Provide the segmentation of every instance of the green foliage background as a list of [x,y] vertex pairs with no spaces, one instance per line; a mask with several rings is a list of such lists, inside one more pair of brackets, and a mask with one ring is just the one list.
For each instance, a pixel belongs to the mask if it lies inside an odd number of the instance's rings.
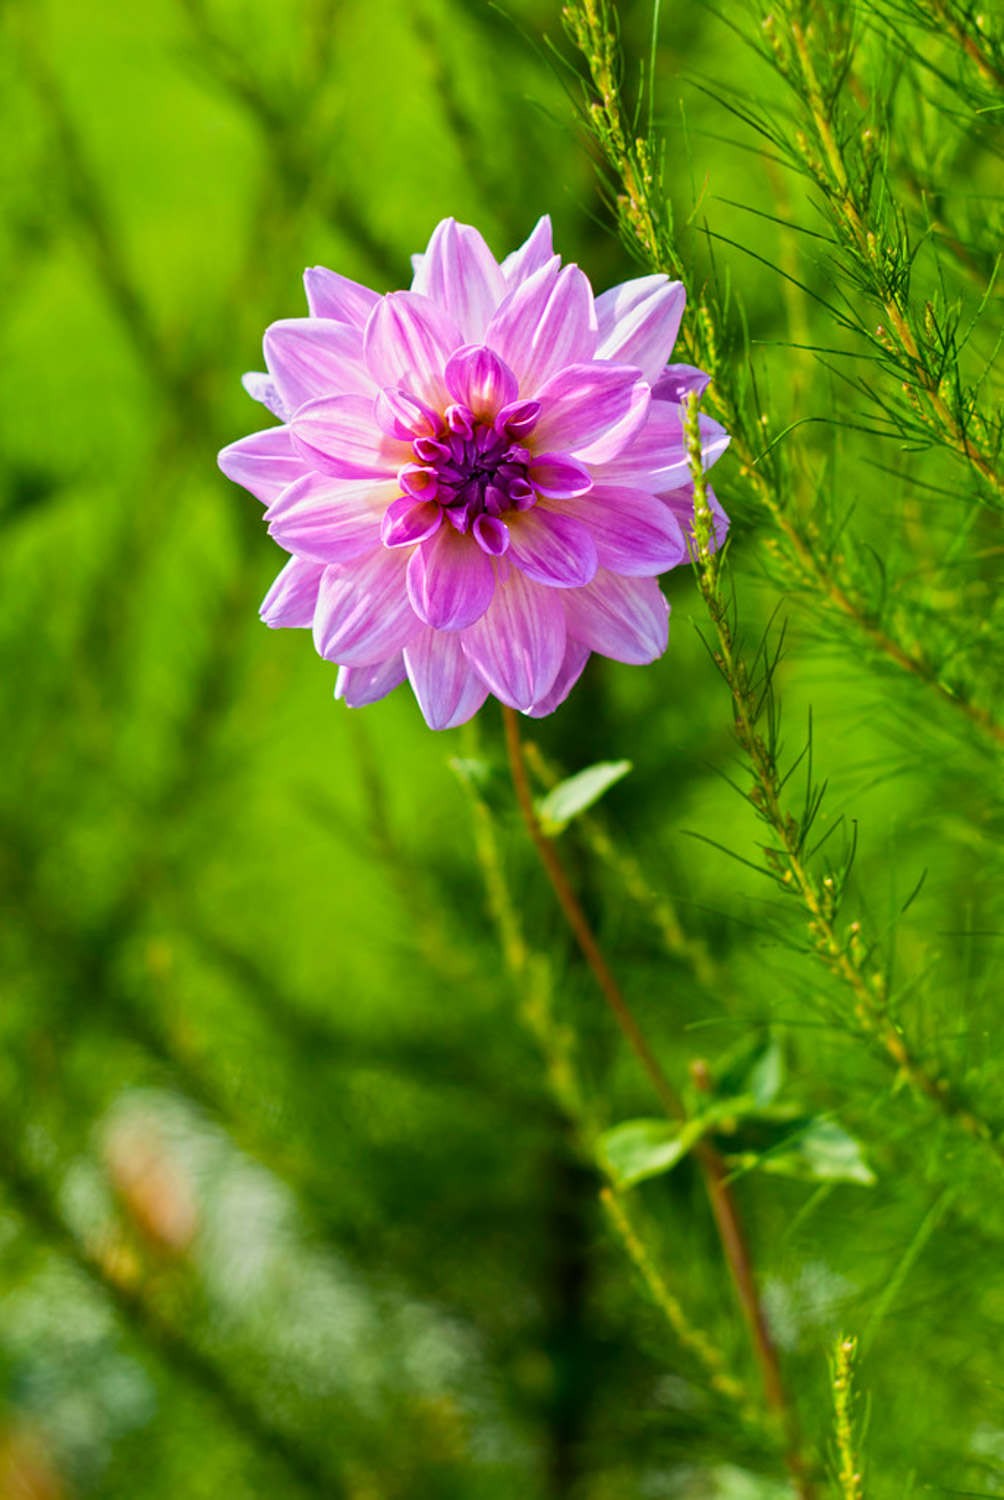
[[[253,501],[216,473],[215,451],[260,422],[239,385],[269,321],[301,312],[300,268],[323,263],[385,290],[409,281],[408,258],[445,214],[476,223],[503,254],[550,211],[559,248],[601,288],[639,272],[616,234],[579,116],[580,81],[541,46],[544,35],[574,56],[548,0],[518,0],[504,14],[477,0],[152,0],[146,5],[11,0],[2,11],[1,411],[4,980],[0,1066],[0,1493],[14,1497],[343,1496],[348,1500],[767,1499],[787,1492],[698,1178],[687,1160],[624,1198],[669,1291],[753,1394],[738,1407],[664,1320],[601,1213],[589,1130],[656,1113],[527,851],[506,790],[499,725],[488,707],[471,733],[430,734],[406,690],[356,715],[331,702],[334,673],[300,632],[266,632],[255,610],[280,562]],[[639,867],[626,874],[577,823],[560,843],[625,988],[669,1073],[684,1087],[689,1064],[774,1035],[787,1067],[781,1098],[853,1135],[875,1183],[794,1180],[756,1168],[764,1140],[740,1120],[722,1142],[745,1162],[734,1185],[819,1493],[854,1494],[840,1478],[829,1363],[839,1333],[859,1337],[854,1434],[868,1496],[1003,1495],[999,1002],[999,734],[994,734],[999,491],[927,422],[907,427],[902,375],[865,336],[883,317],[830,233],[820,192],[761,129],[768,115],[797,158],[800,105],[738,33],[764,37],[761,12],[662,4],[655,125],[667,131],[665,174],[697,288],[743,304],[718,352],[787,478],[781,506],[859,606],[838,608],[730,455],[714,479],[734,523],[728,582],[747,651],[788,625],[773,688],[782,704],[781,773],[814,741],[788,786],[798,816],[809,785],[827,784],[816,827],[840,881],[852,826],[858,849],[836,926],[861,920],[882,1016],[902,1032],[944,1101],[906,1080],[823,955],[802,904],[760,871],[764,835],[699,595],[686,568],[666,580],[675,620],[668,655],[646,670],[595,660],[567,706],[527,732],[564,771],[626,755],[635,769],[605,797],[602,826]],[[912,266],[911,307],[957,329],[942,363],[952,410],[974,410],[974,442],[1000,472],[992,359],[1000,326],[999,48],[979,46],[965,5],[777,6],[776,25],[850,26],[857,52],[829,99],[852,146],[871,127],[881,142],[880,251]],[[504,877],[532,954],[507,970],[483,881]],[[637,97],[649,57],[650,7],[622,5],[625,99]],[[449,766],[456,756],[478,764],[475,798]],[[567,1087],[570,1048],[584,1106]]]

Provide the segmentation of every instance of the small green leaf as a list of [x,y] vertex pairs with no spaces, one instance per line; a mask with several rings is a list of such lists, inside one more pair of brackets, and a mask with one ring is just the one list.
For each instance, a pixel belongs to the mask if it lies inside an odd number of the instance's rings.
[[877,1179],[864,1160],[860,1144],[836,1122],[822,1117],[815,1117],[806,1121],[797,1134],[791,1134],[776,1148],[763,1154],[753,1164],[768,1173],[819,1182],[853,1182],[863,1185],[873,1185]]
[[749,1094],[759,1108],[764,1108],[772,1103],[779,1092],[784,1080],[784,1066],[782,1050],[776,1038],[770,1037],[754,1060],[747,1074],[740,1092]]
[[607,790],[631,771],[632,763],[626,760],[611,762],[599,762],[560,782],[537,803],[537,813],[543,832],[550,838],[563,831],[571,820],[594,804]]
[[605,1132],[599,1142],[601,1160],[616,1185],[623,1188],[672,1169],[704,1132],[704,1122],[679,1122],[655,1119],[641,1119],[625,1122]]
[[745,1038],[712,1067],[715,1097],[723,1099],[731,1097],[735,1099],[740,1113],[746,1115],[764,1109],[774,1101],[784,1082],[784,1064],[782,1047],[775,1037],[760,1034]]

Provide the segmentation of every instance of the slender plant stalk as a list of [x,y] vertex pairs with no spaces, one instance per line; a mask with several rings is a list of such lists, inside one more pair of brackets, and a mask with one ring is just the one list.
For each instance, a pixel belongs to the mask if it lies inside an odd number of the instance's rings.
[[524,822],[565,917],[622,1031],[648,1077],[669,1117],[679,1120],[686,1119],[686,1112],[682,1102],[657,1061],[623,996],[599,946],[559,858],[553,841],[544,834],[534,807],[516,711],[503,705],[506,743],[515,793]]
[[[743,477],[784,538],[790,550],[789,561],[800,581],[854,626],[879,656],[934,691],[942,701],[949,703],[997,747],[1004,746],[1004,728],[984,706],[952,691],[921,653],[883,627],[867,601],[860,598],[846,569],[821,546],[810,524],[785,505],[772,465],[766,462],[763,425],[743,408],[719,353],[721,334],[711,308],[702,296],[694,317],[687,317],[679,335],[688,360],[713,373],[706,397],[710,408],[726,427]],[[591,86],[587,112],[594,136],[620,186],[616,206],[623,233],[634,244],[651,269],[687,281],[687,272],[676,249],[666,200],[655,161],[654,142],[634,134],[620,90],[620,49],[607,0],[570,0],[563,13],[570,36],[586,62]]]
[[[810,120],[825,157],[825,165],[814,163],[814,174],[828,192],[838,221],[859,256],[877,266],[881,252],[875,232],[868,220],[867,208],[855,190],[824,98],[806,32],[798,20],[790,20],[790,31],[805,87],[803,96],[808,106]],[[938,382],[930,377],[906,310],[898,298],[888,291],[880,299],[892,333],[936,422],[940,425],[949,443],[1000,495],[1004,495],[1004,478],[986,453],[976,447],[939,391]]]
[[870,953],[862,941],[860,924],[854,921],[843,935],[837,928],[838,892],[832,875],[818,879],[809,868],[804,852],[805,828],[785,804],[782,779],[773,750],[758,726],[769,687],[755,682],[755,674],[739,647],[720,588],[724,556],[713,548],[713,523],[702,465],[696,397],[691,396],[686,421],[687,437],[693,481],[696,548],[694,558],[699,587],[715,634],[714,660],[732,695],[737,739],[749,762],[754,784],[749,798],[777,842],[763,851],[782,886],[795,892],[807,912],[814,950],[824,966],[848,987],[854,999],[854,1013],[864,1035],[878,1046],[917,1092],[991,1150],[1000,1162],[1004,1162],[1004,1147],[991,1128],[951,1088],[946,1080],[932,1074],[913,1052],[888,1010],[889,993],[887,977],[870,962]]
[[944,28],[975,66],[985,82],[997,88],[1004,88],[1004,67],[991,55],[978,31],[969,31],[950,3],[943,0],[923,0],[930,18],[936,25]]
[[[578,816],[577,822],[586,843],[595,856],[609,867],[628,896],[646,915],[670,956],[687,964],[699,985],[720,999],[728,986],[728,978],[715,963],[704,942],[686,933],[672,901],[651,884],[638,860],[617,845],[602,821],[586,811]],[[548,789],[553,788],[561,778],[534,741],[524,741],[523,746],[524,756],[533,776],[539,784]]]
[[856,1338],[841,1335],[837,1341],[833,1365],[833,1390],[837,1455],[838,1464],[836,1477],[841,1500],[865,1500],[860,1462],[855,1452],[853,1424],[853,1363],[857,1346]]
[[[761,1375],[767,1405],[778,1420],[785,1436],[785,1459],[799,1500],[811,1500],[813,1492],[801,1457],[794,1414],[785,1393],[777,1355],[756,1288],[750,1253],[725,1165],[710,1142],[701,1139],[693,1149],[703,1177],[719,1239]],[[553,841],[544,834],[535,810],[524,756],[516,710],[503,706],[505,736],[514,789],[524,824],[571,930],[621,1030],[655,1090],[669,1118],[686,1120],[685,1108],[647,1042],[608,965],[564,869]]]
[[[489,907],[496,924],[506,966],[519,987],[522,1017],[541,1048],[553,1094],[572,1123],[589,1162],[597,1160],[596,1141],[600,1129],[582,1089],[574,1061],[571,1032],[553,1016],[550,968],[544,956],[531,950],[524,936],[521,920],[508,891],[490,811],[470,786],[475,823],[475,843]],[[682,1345],[695,1355],[708,1372],[710,1386],[735,1403],[744,1422],[762,1428],[764,1437],[773,1445],[777,1436],[775,1428],[764,1429],[762,1413],[752,1405],[748,1391],[728,1368],[724,1356],[705,1331],[691,1321],[656,1266],[639,1230],[631,1221],[620,1194],[610,1187],[601,1190],[600,1198],[613,1233],[637,1269],[652,1298]]]
[[660,1271],[654,1263],[625,1206],[623,1195],[608,1187],[601,1190],[600,1199],[611,1225],[627,1252],[647,1288],[654,1303],[660,1310],[682,1346],[694,1354],[707,1371],[712,1388],[731,1399],[740,1407],[747,1419],[756,1417],[747,1390],[728,1370],[721,1352],[709,1339],[703,1330],[692,1325],[679,1301],[669,1289]]

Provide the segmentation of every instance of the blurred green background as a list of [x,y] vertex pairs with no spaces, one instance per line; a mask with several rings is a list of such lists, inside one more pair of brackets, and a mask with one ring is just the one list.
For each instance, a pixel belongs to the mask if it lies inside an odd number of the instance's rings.
[[[409,258],[445,214],[476,223],[502,255],[550,211],[559,249],[602,287],[637,273],[609,231],[567,85],[540,43],[561,33],[555,5],[519,0],[504,14],[474,0],[151,0],[143,6],[40,0],[3,7],[0,406],[3,979],[0,1069],[0,1495],[24,1500],[343,1496],[348,1500],[654,1500],[677,1496],[759,1500],[785,1493],[775,1455],[709,1388],[647,1300],[597,1209],[598,1176],[582,1162],[501,959],[475,855],[470,799],[448,764],[458,754],[500,766],[491,797],[506,872],[532,944],[549,955],[559,1016],[579,1036],[582,1077],[604,1124],[653,1108],[566,936],[505,799],[497,718],[489,704],[472,735],[429,733],[406,689],[356,715],[331,702],[334,674],[301,631],[267,632],[255,611],[281,561],[253,501],[216,472],[215,451],[262,422],[239,386],[269,321],[302,312],[301,268],[323,263],[386,291],[410,280]],[[839,1330],[865,1333],[873,1494],[1002,1494],[1000,1183],[977,1149],[935,1123],[841,1022],[829,978],[806,957],[804,926],[755,872],[687,836],[693,829],[756,859],[755,822],[725,776],[740,777],[726,693],[699,638],[700,604],[686,569],[667,581],[675,622],[668,656],[647,670],[595,660],[567,706],[531,733],[565,770],[625,754],[636,769],[606,800],[604,815],[714,963],[711,981],[665,955],[646,917],[570,833],[564,845],[636,1009],[674,1076],[776,1023],[795,1099],[856,1134],[876,1184],[815,1184],[751,1174],[737,1184],[786,1369],[823,1465],[830,1440],[829,1352]],[[942,709],[815,629],[812,609],[794,612],[781,680],[792,754],[812,705],[827,817],[857,819],[861,908],[885,932],[927,869],[926,884],[895,932],[896,973],[916,976],[915,1032],[965,1074],[996,1081],[988,897],[981,881],[994,842],[988,762]],[[731,142],[741,128],[683,74],[750,86],[750,56],[712,11],[665,5],[657,65],[681,212],[698,192],[711,225],[773,259],[788,253],[773,225],[743,215],[729,200],[791,209],[774,167]],[[752,1381],[699,1184],[687,1165],[637,1191],[672,1290]],[[768,267],[725,249],[757,339],[792,338],[792,317],[815,318]],[[815,412],[834,410],[834,379],[803,353],[764,347],[765,388],[785,423],[798,389]],[[733,552],[744,614],[754,634],[781,600],[739,500]],[[848,497],[867,516],[891,484],[860,442],[846,468]],[[621,7],[629,56],[647,56],[649,7]],[[734,473],[725,459],[715,483],[729,509]]]

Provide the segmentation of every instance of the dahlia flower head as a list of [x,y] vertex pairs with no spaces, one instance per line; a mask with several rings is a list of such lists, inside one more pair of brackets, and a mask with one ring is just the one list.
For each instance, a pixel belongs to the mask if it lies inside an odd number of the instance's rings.
[[[544,216],[521,247],[499,263],[477,230],[448,218],[439,224],[415,266],[412,289],[382,295],[323,267],[304,272],[309,316],[273,322],[263,338],[267,373],[245,375],[244,388],[281,421],[222,450],[219,467],[263,502],[270,534],[290,556],[261,605],[262,618],[271,627],[310,627],[318,654],[339,666],[334,695],[353,707],[379,700],[408,678],[429,727],[443,730],[468,720],[490,695],[534,717],[550,713],[565,699],[593,651],[624,663],[650,663],[667,648],[669,608],[656,577],[687,559],[693,504],[682,404],[710,378],[692,366],[668,363],[686,300],[682,284],[651,274],[595,296],[584,272],[553,253],[551,222]],[[729,442],[721,425],[701,415],[702,462],[710,466]],[[718,544],[729,522],[709,491]]]

